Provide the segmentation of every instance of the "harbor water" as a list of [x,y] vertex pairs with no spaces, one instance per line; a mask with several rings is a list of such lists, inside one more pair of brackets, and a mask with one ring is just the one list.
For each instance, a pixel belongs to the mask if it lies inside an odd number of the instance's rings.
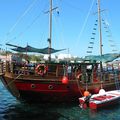
[[92,111],[89,109],[84,110],[79,107],[79,103],[77,104],[69,104],[65,103],[53,104],[48,103],[40,104],[33,104],[23,103],[15,99],[6,89],[0,81],[0,120],[120,120],[120,104],[109,108],[98,110],[100,111]]

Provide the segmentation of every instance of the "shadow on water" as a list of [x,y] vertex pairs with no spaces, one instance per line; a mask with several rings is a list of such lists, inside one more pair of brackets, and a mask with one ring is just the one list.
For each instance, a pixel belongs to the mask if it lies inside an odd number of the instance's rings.
[[6,107],[2,113],[2,119],[0,119],[1,120],[119,120],[120,118],[120,114],[119,116],[120,110],[120,105],[112,108],[107,108],[96,111],[93,111],[89,109],[84,110],[79,107],[78,105],[74,104],[68,104],[64,103],[60,104],[54,104],[54,105],[50,103],[42,104],[31,104],[16,102]]
[[53,104],[49,103],[43,104],[33,104],[21,103],[13,100],[13,103],[6,105],[6,107],[1,111],[0,109],[0,120],[119,120],[120,118],[120,105],[112,108],[107,108],[96,111],[92,111],[89,109],[84,110],[79,107],[78,105],[74,104],[68,104],[64,103],[60,104]]
[[69,105],[63,103],[61,104],[54,104],[54,105],[50,103],[42,104],[31,104],[23,103],[19,103],[15,105],[11,105],[6,108],[3,112],[2,115],[3,113],[3,119],[8,120],[56,120],[60,119],[67,120],[71,120],[70,116],[65,112],[71,112],[69,111],[75,108],[73,107],[78,107],[75,104]]

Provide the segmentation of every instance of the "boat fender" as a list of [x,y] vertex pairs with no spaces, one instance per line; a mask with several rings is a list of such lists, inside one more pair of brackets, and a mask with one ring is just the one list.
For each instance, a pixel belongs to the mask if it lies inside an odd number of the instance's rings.
[[49,85],[48,88],[48,89],[52,90],[53,89],[53,85]]
[[31,88],[36,88],[36,85],[35,84],[31,84]]
[[42,75],[46,74],[47,70],[47,67],[43,64],[38,64],[36,68],[35,69],[36,73],[39,75],[44,76]]
[[105,95],[106,93],[104,89],[100,89],[99,92],[100,95]]

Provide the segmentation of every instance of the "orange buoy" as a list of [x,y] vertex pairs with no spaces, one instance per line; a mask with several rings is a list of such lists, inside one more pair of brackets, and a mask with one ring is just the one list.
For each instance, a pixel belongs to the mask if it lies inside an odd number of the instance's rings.
[[89,91],[85,91],[84,94],[85,98],[86,97],[90,95]]
[[68,77],[64,76],[62,79],[62,83],[64,84],[68,84]]

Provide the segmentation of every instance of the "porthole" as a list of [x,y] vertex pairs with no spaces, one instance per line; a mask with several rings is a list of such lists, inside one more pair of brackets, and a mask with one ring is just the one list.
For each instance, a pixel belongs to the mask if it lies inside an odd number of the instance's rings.
[[36,88],[36,85],[35,84],[31,84],[31,88]]
[[53,85],[49,85],[48,88],[48,89],[52,90],[53,89]]

